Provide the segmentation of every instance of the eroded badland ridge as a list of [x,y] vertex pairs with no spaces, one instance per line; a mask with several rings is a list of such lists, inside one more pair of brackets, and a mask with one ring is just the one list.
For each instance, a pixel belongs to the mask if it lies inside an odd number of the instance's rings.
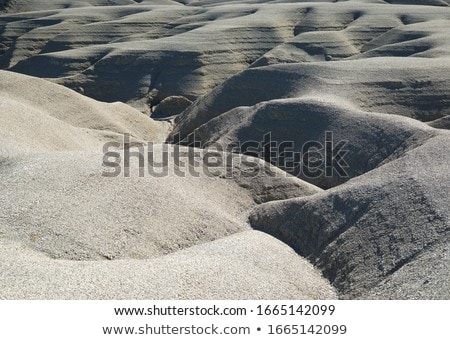
[[[0,298],[59,299],[154,299],[185,298],[208,299],[324,299],[329,298],[450,299],[450,122],[450,2],[446,0],[263,1],[167,0],[45,0],[0,1],[0,233]],[[139,158],[134,156],[129,166],[131,175],[105,176],[104,145],[123,145],[124,134],[130,137],[132,148],[163,159],[178,153],[205,155],[204,145],[239,145],[241,154],[224,149],[218,154],[235,162],[218,171],[205,172],[177,163],[166,166],[164,176],[140,174]],[[290,142],[292,155],[304,155],[305,145],[325,146],[311,157],[325,157],[313,172],[305,166],[305,157],[294,168],[286,163],[286,153],[268,158],[241,146],[268,138],[277,146]],[[344,163],[327,163],[328,142],[339,152],[339,141],[345,141]],[[116,150],[123,162],[128,150]],[[195,137],[195,149],[189,142]]]

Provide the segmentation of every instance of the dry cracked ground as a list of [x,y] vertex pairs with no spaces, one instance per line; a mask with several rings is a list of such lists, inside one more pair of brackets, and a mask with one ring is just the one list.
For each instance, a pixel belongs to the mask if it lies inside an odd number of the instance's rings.
[[[83,0],[0,0],[0,240],[0,299],[450,299],[450,0],[364,0],[307,2],[283,0]],[[235,161],[210,172],[173,161],[175,152],[205,154],[204,145],[244,145],[249,141],[261,141],[268,132],[273,143],[292,142],[291,151],[301,155],[298,168],[244,148],[214,154]],[[128,175],[111,176],[104,161],[103,145],[123,145],[124,134],[130,134],[130,148],[115,151],[124,163],[128,151],[144,150],[157,158],[170,154],[166,176],[146,173],[140,177],[138,157],[132,157]],[[344,157],[332,159],[338,166],[346,163],[345,174],[328,164],[327,147],[304,154],[304,146],[313,141],[324,142],[332,131],[332,141],[346,141]],[[297,170],[317,162],[315,174]],[[194,135],[199,144],[189,144]]]

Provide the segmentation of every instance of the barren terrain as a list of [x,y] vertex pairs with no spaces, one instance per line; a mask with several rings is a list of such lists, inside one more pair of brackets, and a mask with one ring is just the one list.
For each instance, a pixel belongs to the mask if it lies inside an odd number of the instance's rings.
[[[446,0],[389,0],[313,1],[265,0],[111,0],[13,0],[0,2],[0,242],[0,299],[450,299],[450,2]],[[272,143],[291,143],[292,152],[302,155],[308,143],[345,142],[343,160],[327,158],[327,146],[307,157],[322,157],[313,174],[303,171],[309,158],[300,158],[299,169],[246,148],[218,150],[215,155],[234,162],[207,168],[198,164],[181,164],[176,162],[176,153],[207,155],[207,145],[241,145],[262,140],[270,134]],[[145,170],[135,153],[125,173],[124,164],[127,153],[140,151],[161,160],[168,155],[167,174],[156,176],[145,158]],[[105,159],[105,145],[116,145],[115,156],[122,168],[115,177]],[[131,143],[124,143],[125,133]]]

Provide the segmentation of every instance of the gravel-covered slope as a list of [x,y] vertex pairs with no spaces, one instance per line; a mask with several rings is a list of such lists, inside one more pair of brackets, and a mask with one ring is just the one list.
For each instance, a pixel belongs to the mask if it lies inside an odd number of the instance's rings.
[[[0,116],[0,298],[264,298],[268,299],[367,298],[450,299],[448,275],[450,164],[449,154],[450,72],[450,9],[448,0],[364,0],[307,2],[288,0],[142,0],[45,0],[0,1]],[[264,154],[235,147],[250,142],[261,142],[269,133],[274,143],[293,142],[299,168],[318,163],[320,176],[306,176]],[[334,171],[333,154],[328,159],[326,135],[335,143],[345,140],[344,173]],[[122,167],[119,176],[110,176],[111,157],[123,165],[128,151],[145,153],[142,165],[133,153],[129,178]],[[159,160],[167,155],[170,162],[164,168],[152,169],[147,158],[153,155]],[[177,153],[200,156],[200,162],[175,164]],[[303,152],[310,143],[326,143],[319,152]],[[220,149],[205,164],[205,157],[216,146]],[[118,146],[107,160],[104,153],[112,145]],[[168,170],[163,177],[147,170]],[[124,144],[124,134],[130,134],[130,144]],[[190,146],[194,134],[198,143]]]

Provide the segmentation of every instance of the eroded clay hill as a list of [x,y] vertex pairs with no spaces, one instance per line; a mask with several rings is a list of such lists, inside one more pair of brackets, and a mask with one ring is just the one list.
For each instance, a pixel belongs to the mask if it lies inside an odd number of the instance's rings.
[[[156,0],[130,1],[13,0],[0,2],[0,122],[0,298],[200,298],[322,299],[327,298],[401,298],[450,299],[450,187],[449,130],[450,98],[450,9],[448,0],[342,1],[188,1]],[[301,152],[309,141],[323,142],[331,132],[334,142],[345,141],[345,172],[323,172],[325,164],[319,165],[320,176],[312,176],[245,149],[220,151],[221,156],[238,160],[210,174],[192,172],[196,166],[169,163],[166,176],[139,175],[142,167],[137,157],[130,164],[131,176],[104,176],[103,145],[117,142],[121,159],[125,157],[123,134],[130,134],[133,150],[151,151],[159,158],[176,151],[205,153],[204,145],[241,145],[248,141],[261,141],[269,132],[273,143],[292,142],[294,152]],[[194,149],[189,145],[194,136],[199,143]]]

